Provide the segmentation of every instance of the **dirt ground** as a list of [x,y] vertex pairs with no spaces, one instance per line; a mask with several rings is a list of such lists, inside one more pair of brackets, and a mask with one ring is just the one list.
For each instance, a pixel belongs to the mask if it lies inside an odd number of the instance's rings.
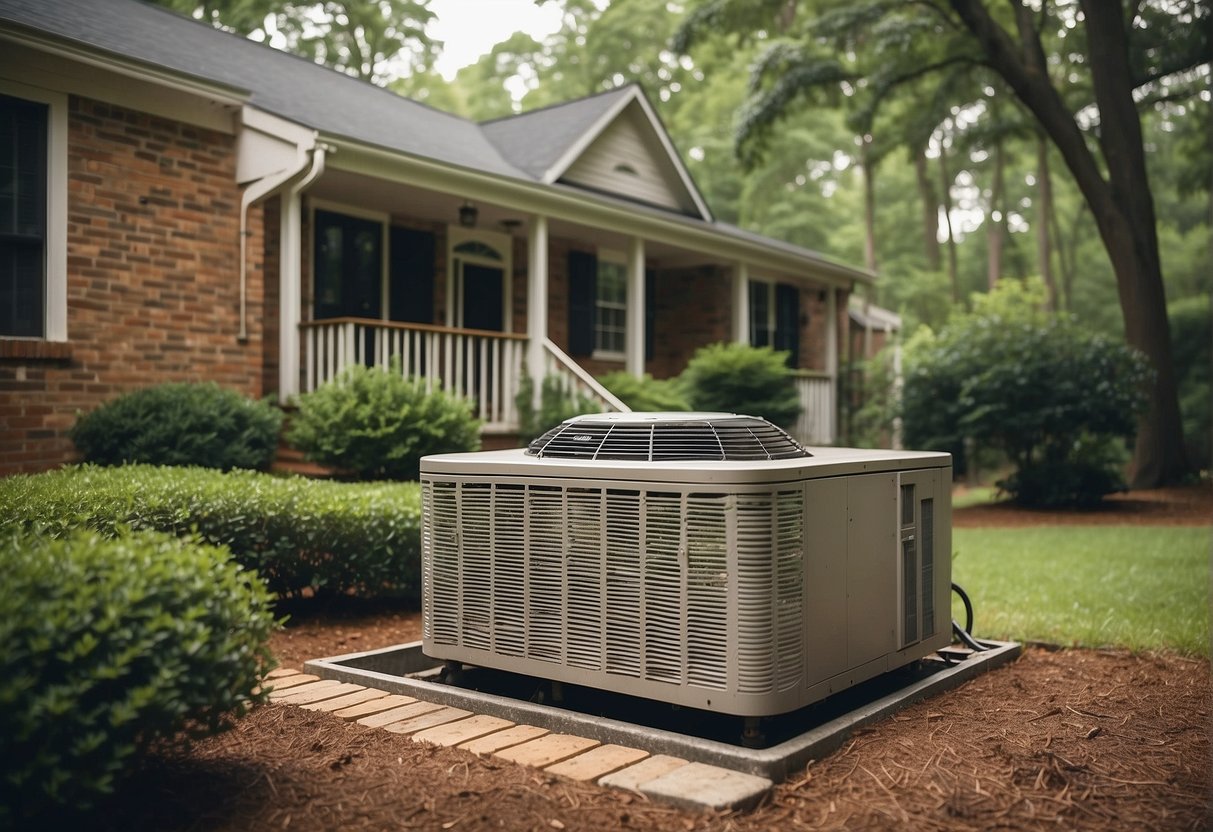
[[[788,779],[753,813],[693,813],[647,802],[642,796],[575,782],[455,749],[441,749],[298,708],[266,705],[241,721],[234,730],[189,748],[157,753],[105,809],[78,826],[83,829],[230,830],[630,830],[910,829],[917,830],[1053,829],[1096,830],[1120,829],[1194,830],[1211,828],[1210,662],[1173,655],[1134,655],[1120,651],[1033,649],[1012,664],[915,706],[853,736],[842,749]],[[274,638],[273,651],[285,667],[300,667],[305,660],[419,639],[417,611],[378,606],[294,610],[291,624]],[[955,525],[1010,526],[1067,522],[1207,525],[1213,522],[1213,489],[1205,487],[1123,495],[1099,511],[1079,514],[1025,512],[1000,506],[957,510]]]

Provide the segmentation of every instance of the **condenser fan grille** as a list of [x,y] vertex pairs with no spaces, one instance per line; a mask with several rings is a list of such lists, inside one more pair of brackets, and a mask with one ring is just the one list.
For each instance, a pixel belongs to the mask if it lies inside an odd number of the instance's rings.
[[633,422],[583,417],[564,422],[531,442],[526,453],[543,458],[556,458],[660,462],[669,461],[744,461],[803,458],[811,455],[785,432],[767,421],[752,417],[726,417],[700,420],[676,419],[639,421]]

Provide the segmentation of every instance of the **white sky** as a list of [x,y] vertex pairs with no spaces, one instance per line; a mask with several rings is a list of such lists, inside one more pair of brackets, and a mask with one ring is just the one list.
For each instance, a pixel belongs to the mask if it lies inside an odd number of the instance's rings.
[[483,54],[516,31],[524,31],[539,40],[559,29],[561,20],[559,5],[552,2],[539,7],[534,0],[431,0],[429,7],[438,17],[429,28],[430,37],[444,42],[443,51],[434,68],[447,80],[452,79],[459,68],[473,63]]

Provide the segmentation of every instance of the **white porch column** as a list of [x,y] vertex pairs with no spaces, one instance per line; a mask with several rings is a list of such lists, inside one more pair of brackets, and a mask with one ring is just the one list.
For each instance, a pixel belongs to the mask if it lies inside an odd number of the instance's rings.
[[733,338],[736,343],[750,344],[749,326],[750,322],[748,280],[748,266],[744,263],[737,263],[733,272],[732,291],[733,318],[732,323]]
[[826,370],[829,374],[831,382],[832,405],[829,410],[830,420],[828,427],[828,436],[831,443],[835,442],[838,438],[837,434],[838,414],[840,402],[839,398],[838,301],[836,288],[830,287],[827,291],[827,327],[825,360],[826,364]]
[[628,264],[627,291],[625,365],[628,373],[638,378],[643,377],[645,361],[645,258],[644,239],[634,236],[631,241]]
[[294,189],[287,189],[281,196],[279,250],[280,267],[279,280],[279,403],[286,404],[291,397],[299,393],[301,297],[302,223],[301,197]]
[[527,371],[533,385],[533,404],[537,411],[541,403],[542,384],[545,373],[544,348],[543,344],[547,337],[548,291],[548,225],[546,216],[534,215],[529,223],[528,245],[527,322],[527,352],[526,361]]
[[279,401],[284,404],[299,391],[300,363],[301,354],[299,326],[302,314],[302,192],[325,170],[326,146],[317,143],[311,150],[310,164],[304,176],[285,191],[281,198],[279,250],[280,267],[279,320]]

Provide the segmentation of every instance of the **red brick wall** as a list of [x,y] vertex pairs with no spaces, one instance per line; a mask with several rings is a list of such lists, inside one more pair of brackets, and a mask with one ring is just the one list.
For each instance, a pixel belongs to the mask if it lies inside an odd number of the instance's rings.
[[654,332],[654,357],[646,363],[646,370],[656,378],[667,378],[680,374],[696,351],[705,345],[732,340],[732,289],[731,274],[722,267],[698,267],[686,269],[660,270],[656,276]]
[[70,358],[47,361],[14,356],[20,346],[0,344],[0,474],[46,469],[70,460],[75,452],[66,434],[76,416],[125,391],[161,382],[211,380],[253,396],[261,395],[264,382],[263,330],[266,274],[258,263],[266,248],[261,211],[252,213],[248,306],[249,339],[239,343],[239,189],[235,183],[234,137],[75,96],[69,103],[68,326]]

